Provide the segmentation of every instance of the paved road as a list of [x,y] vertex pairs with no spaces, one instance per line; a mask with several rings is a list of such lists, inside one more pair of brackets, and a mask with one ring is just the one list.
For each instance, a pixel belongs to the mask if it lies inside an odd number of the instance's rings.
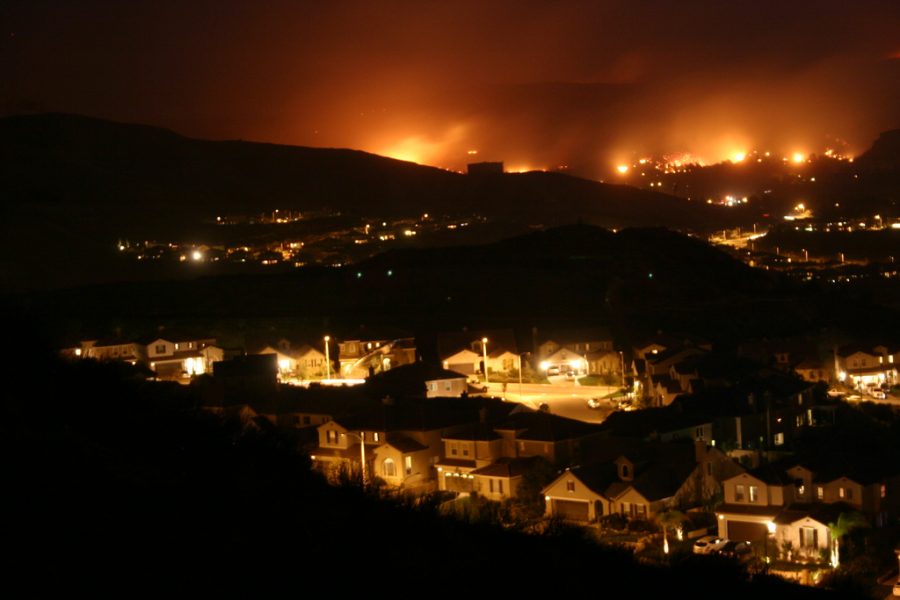
[[507,389],[504,395],[501,383],[488,383],[488,394],[510,401],[519,402],[537,410],[542,403],[547,404],[551,413],[591,423],[601,423],[612,411],[612,405],[607,403],[600,409],[590,409],[587,404],[587,399],[602,397],[616,391],[618,387],[592,386],[579,386],[569,382],[558,382],[551,384],[524,384],[520,387],[518,383],[507,384]]

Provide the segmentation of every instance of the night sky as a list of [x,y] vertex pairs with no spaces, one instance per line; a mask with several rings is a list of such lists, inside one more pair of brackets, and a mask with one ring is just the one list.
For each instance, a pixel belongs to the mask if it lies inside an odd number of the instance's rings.
[[882,130],[900,127],[900,1],[731,2],[533,1],[452,2],[328,1],[74,1],[8,0],[0,5],[0,111],[3,115],[47,111],[61,111],[163,126],[194,137],[254,140],[303,145],[350,147],[455,169],[473,159],[504,160],[509,168],[551,168],[564,164],[595,166],[600,176],[618,162],[649,153],[687,153],[709,163],[752,148],[782,153],[820,152],[829,147],[852,153],[863,151]]

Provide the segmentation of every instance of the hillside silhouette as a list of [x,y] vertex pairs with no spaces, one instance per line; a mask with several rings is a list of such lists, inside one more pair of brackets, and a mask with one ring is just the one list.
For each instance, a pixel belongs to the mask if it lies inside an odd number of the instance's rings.
[[304,211],[322,210],[373,217],[418,216],[429,211],[436,214],[480,214],[490,219],[519,224],[520,230],[582,221],[604,226],[665,226],[691,230],[721,225],[722,211],[678,198],[624,186],[608,185],[555,173],[505,174],[493,177],[474,177],[352,150],[297,147],[239,141],[212,141],[191,139],[163,129],[63,114],[44,114],[0,119],[0,188],[3,198],[3,245],[0,249],[5,288],[24,289],[136,278],[137,273],[111,259],[117,238],[150,239],[162,232],[189,232],[200,222],[224,214],[257,214],[277,208]]

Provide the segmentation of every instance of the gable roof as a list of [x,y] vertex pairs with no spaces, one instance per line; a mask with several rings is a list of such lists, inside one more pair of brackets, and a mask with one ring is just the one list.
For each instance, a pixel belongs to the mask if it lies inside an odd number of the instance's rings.
[[473,470],[470,474],[475,475],[512,478],[520,476],[534,467],[542,459],[538,457],[512,458],[508,457],[503,457],[486,466]]
[[387,434],[385,444],[390,446],[396,449],[402,453],[410,453],[428,449],[429,447],[413,439],[403,435],[391,434]]
[[495,429],[517,431],[516,439],[523,440],[552,442],[583,437],[602,431],[599,426],[540,411],[518,411],[510,414],[507,420]]

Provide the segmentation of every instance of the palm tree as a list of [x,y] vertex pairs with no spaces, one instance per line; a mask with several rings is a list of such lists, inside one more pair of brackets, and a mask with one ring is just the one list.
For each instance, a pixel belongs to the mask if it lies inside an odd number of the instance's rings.
[[655,519],[662,529],[663,535],[663,550],[665,554],[669,554],[669,546],[667,536],[667,529],[677,527],[686,519],[685,515],[679,511],[674,509],[670,509],[656,514]]
[[869,523],[861,513],[853,511],[840,513],[836,522],[828,524],[829,529],[832,541],[831,550],[831,564],[833,568],[839,567],[839,543],[840,539],[857,529],[869,527]]

